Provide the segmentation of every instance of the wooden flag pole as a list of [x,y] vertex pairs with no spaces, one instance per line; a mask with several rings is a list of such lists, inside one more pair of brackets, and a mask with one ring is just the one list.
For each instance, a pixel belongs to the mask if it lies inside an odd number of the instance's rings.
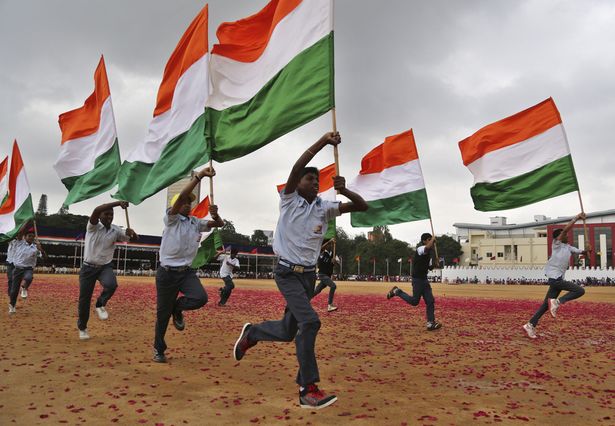
[[[336,175],[339,176],[340,171],[339,170],[339,155],[338,146],[336,145],[332,148],[334,148],[334,158]],[[333,107],[331,111],[332,111],[332,120],[333,132],[337,132],[336,111],[335,107]]]
[[[210,202],[212,206],[213,205],[215,204],[214,199],[214,192],[213,181],[213,177],[210,176],[209,181],[210,185],[209,186]],[[213,170],[213,161],[210,157],[209,167]]]
[[[439,256],[437,246],[437,241],[434,241],[434,247],[436,258],[436,267],[439,267],[440,265]],[[431,217],[430,218],[430,223],[432,235],[432,238],[435,238],[435,234]]]
[[129,219],[128,210],[128,206],[125,210],[124,208],[125,214],[125,216],[127,229],[131,229]]
[[[587,227],[586,220],[587,219],[583,218],[583,222],[585,246],[585,247],[582,248],[584,249],[588,246],[589,242],[588,237],[588,231]],[[577,190],[581,209],[581,213],[585,214],[580,189]]]

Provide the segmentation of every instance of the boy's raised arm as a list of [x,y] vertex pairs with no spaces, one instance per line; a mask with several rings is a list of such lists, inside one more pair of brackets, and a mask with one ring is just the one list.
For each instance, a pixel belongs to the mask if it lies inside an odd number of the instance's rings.
[[294,165],[287,180],[287,181],[284,191],[285,194],[290,194],[295,191],[301,178],[301,172],[318,152],[324,147],[329,144],[335,146],[342,142],[339,132],[329,132],[326,133],[306,151],[299,158]]

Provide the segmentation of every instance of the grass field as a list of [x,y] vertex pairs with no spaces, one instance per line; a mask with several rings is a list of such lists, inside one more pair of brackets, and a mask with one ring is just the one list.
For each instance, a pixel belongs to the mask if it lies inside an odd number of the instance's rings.
[[[94,312],[88,327],[92,340],[79,341],[76,325],[77,276],[36,276],[27,301],[19,299],[15,316],[9,317],[6,308],[0,315],[0,372],[0,424],[200,424],[320,424],[411,425],[502,424],[581,425],[615,425],[615,288],[587,288],[585,297],[562,307],[556,321],[546,314],[539,326],[539,339],[529,341],[521,328],[542,301],[546,286],[434,285],[437,318],[445,326],[436,332],[426,332],[423,303],[414,309],[397,298],[388,302],[384,296],[390,285],[381,283],[338,283],[337,312],[326,313],[326,293],[314,300],[323,324],[316,344],[323,389],[340,397],[332,407],[316,412],[297,407],[296,362],[293,343],[258,343],[239,364],[232,359],[231,350],[243,323],[280,318],[285,304],[272,281],[236,281],[237,286],[226,308],[216,307],[218,280],[203,280],[211,300],[202,310],[186,313],[187,330],[178,333],[171,324],[167,336],[169,364],[151,363],[155,305],[153,278],[119,278],[120,287],[108,305],[109,321],[99,321]],[[0,281],[6,295],[6,278]]]

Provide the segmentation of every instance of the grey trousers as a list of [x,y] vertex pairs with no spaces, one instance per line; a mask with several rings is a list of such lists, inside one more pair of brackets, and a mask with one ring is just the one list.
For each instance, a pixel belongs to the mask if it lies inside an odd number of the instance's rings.
[[[171,315],[175,312],[180,312],[186,310],[195,310],[205,305],[208,300],[207,294],[196,274],[195,269],[187,269],[183,271],[170,271],[161,266],[157,269],[156,278],[157,312],[155,329],[154,348],[160,353],[164,353],[167,348],[166,343],[164,339]],[[184,295],[177,297],[180,292]]]
[[314,293],[314,297],[320,293],[325,287],[329,287],[328,305],[333,305],[334,296],[336,289],[336,285],[329,275],[319,274],[318,277],[320,280],[320,282],[316,288]]
[[10,297],[12,282],[12,275],[14,268],[14,267],[13,263],[8,263],[6,264],[7,268],[7,292],[9,296]]
[[9,294],[10,302],[11,306],[15,306],[18,296],[20,288],[23,281],[23,287],[28,288],[33,280],[33,268],[26,268],[14,267],[12,273],[12,277]]
[[224,283],[224,287],[221,290],[220,295],[221,297],[219,303],[221,305],[227,304],[226,303],[230,296],[235,286],[231,277],[227,276],[223,278]]
[[548,305],[548,299],[557,298],[562,290],[569,291],[563,297],[559,298],[560,303],[562,304],[580,297],[584,295],[585,291],[580,285],[565,281],[562,278],[556,279],[549,278],[548,283],[549,287],[543,303],[530,320],[530,323],[536,327],[540,319],[549,308]]
[[319,375],[315,352],[316,337],[321,325],[318,315],[312,307],[310,301],[313,296],[316,277],[315,272],[301,273],[295,273],[291,269],[278,264],[275,270],[275,281],[287,304],[283,318],[276,321],[268,321],[252,325],[247,336],[250,341],[281,341],[288,342],[295,341],[297,358],[299,366],[296,382],[302,387],[319,381]]
[[435,300],[430,283],[427,279],[412,277],[412,283],[413,293],[411,297],[400,289],[399,290],[397,295],[409,304],[416,307],[419,303],[422,296],[426,305],[426,317],[428,322],[435,322]]
[[111,263],[98,267],[91,266],[83,264],[80,270],[79,277],[79,284],[78,318],[77,325],[79,330],[86,330],[90,315],[91,300],[97,280],[101,283],[103,289],[96,302],[96,307],[100,307],[105,306],[117,289],[117,280]]

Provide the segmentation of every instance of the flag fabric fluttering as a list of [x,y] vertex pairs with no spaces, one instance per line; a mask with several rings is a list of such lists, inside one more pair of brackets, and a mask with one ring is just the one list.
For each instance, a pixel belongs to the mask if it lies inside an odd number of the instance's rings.
[[205,104],[209,94],[208,12],[207,4],[194,19],[184,34],[167,62],[157,96],[157,102],[145,141],[132,152],[122,164],[118,177],[118,191],[113,197],[138,204],[155,193],[186,176],[195,168],[210,160],[210,148],[206,142],[206,121]]
[[7,155],[0,164],[0,207],[4,204],[8,196],[8,182],[9,178],[8,173],[8,157]]
[[15,237],[21,227],[28,221],[34,218],[34,213],[29,185],[25,169],[17,141],[14,141],[11,162],[9,172],[8,191],[8,195],[5,201],[0,208],[0,242],[5,242]]
[[102,55],[94,74],[95,87],[93,92],[86,100],[82,107],[59,115],[59,124],[62,134],[60,150],[54,168],[62,182],[69,191],[63,205],[67,206],[96,196],[110,189],[116,184],[118,171],[121,163],[115,122],[110,91],[103,57]]
[[426,219],[430,219],[430,211],[422,172],[412,130],[397,135],[388,137],[383,142],[362,158],[360,174],[350,183],[349,188],[362,196],[370,207],[366,212],[351,212],[351,223],[353,227],[368,227],[395,224]]
[[[223,245],[220,233],[218,229],[213,229],[212,231],[203,237],[199,248],[192,264],[192,268],[197,269],[211,262],[215,257],[218,249],[223,248]],[[209,197],[205,197],[199,204],[192,209],[191,215],[201,219],[210,220],[211,218],[209,211],[210,202]]]
[[[333,179],[336,174],[335,163],[333,163],[320,170],[319,171],[319,189],[318,196],[324,200],[332,201],[336,201],[336,192],[333,183]],[[325,240],[335,238],[336,234],[336,221],[335,218],[328,222],[324,237]],[[286,184],[279,184],[277,187],[278,194],[284,189]]]
[[221,24],[217,31],[219,43],[213,46],[211,54],[211,69],[212,92],[207,102],[211,129],[209,136],[213,147],[213,160],[224,162],[246,155],[327,112],[334,106],[334,82],[332,8],[332,0],[272,0],[258,13],[240,20]]
[[521,112],[486,126],[459,143],[463,162],[474,176],[474,184],[470,191],[476,211],[491,211],[512,209],[578,190],[578,184],[567,139],[559,112],[552,98],[550,98]]

